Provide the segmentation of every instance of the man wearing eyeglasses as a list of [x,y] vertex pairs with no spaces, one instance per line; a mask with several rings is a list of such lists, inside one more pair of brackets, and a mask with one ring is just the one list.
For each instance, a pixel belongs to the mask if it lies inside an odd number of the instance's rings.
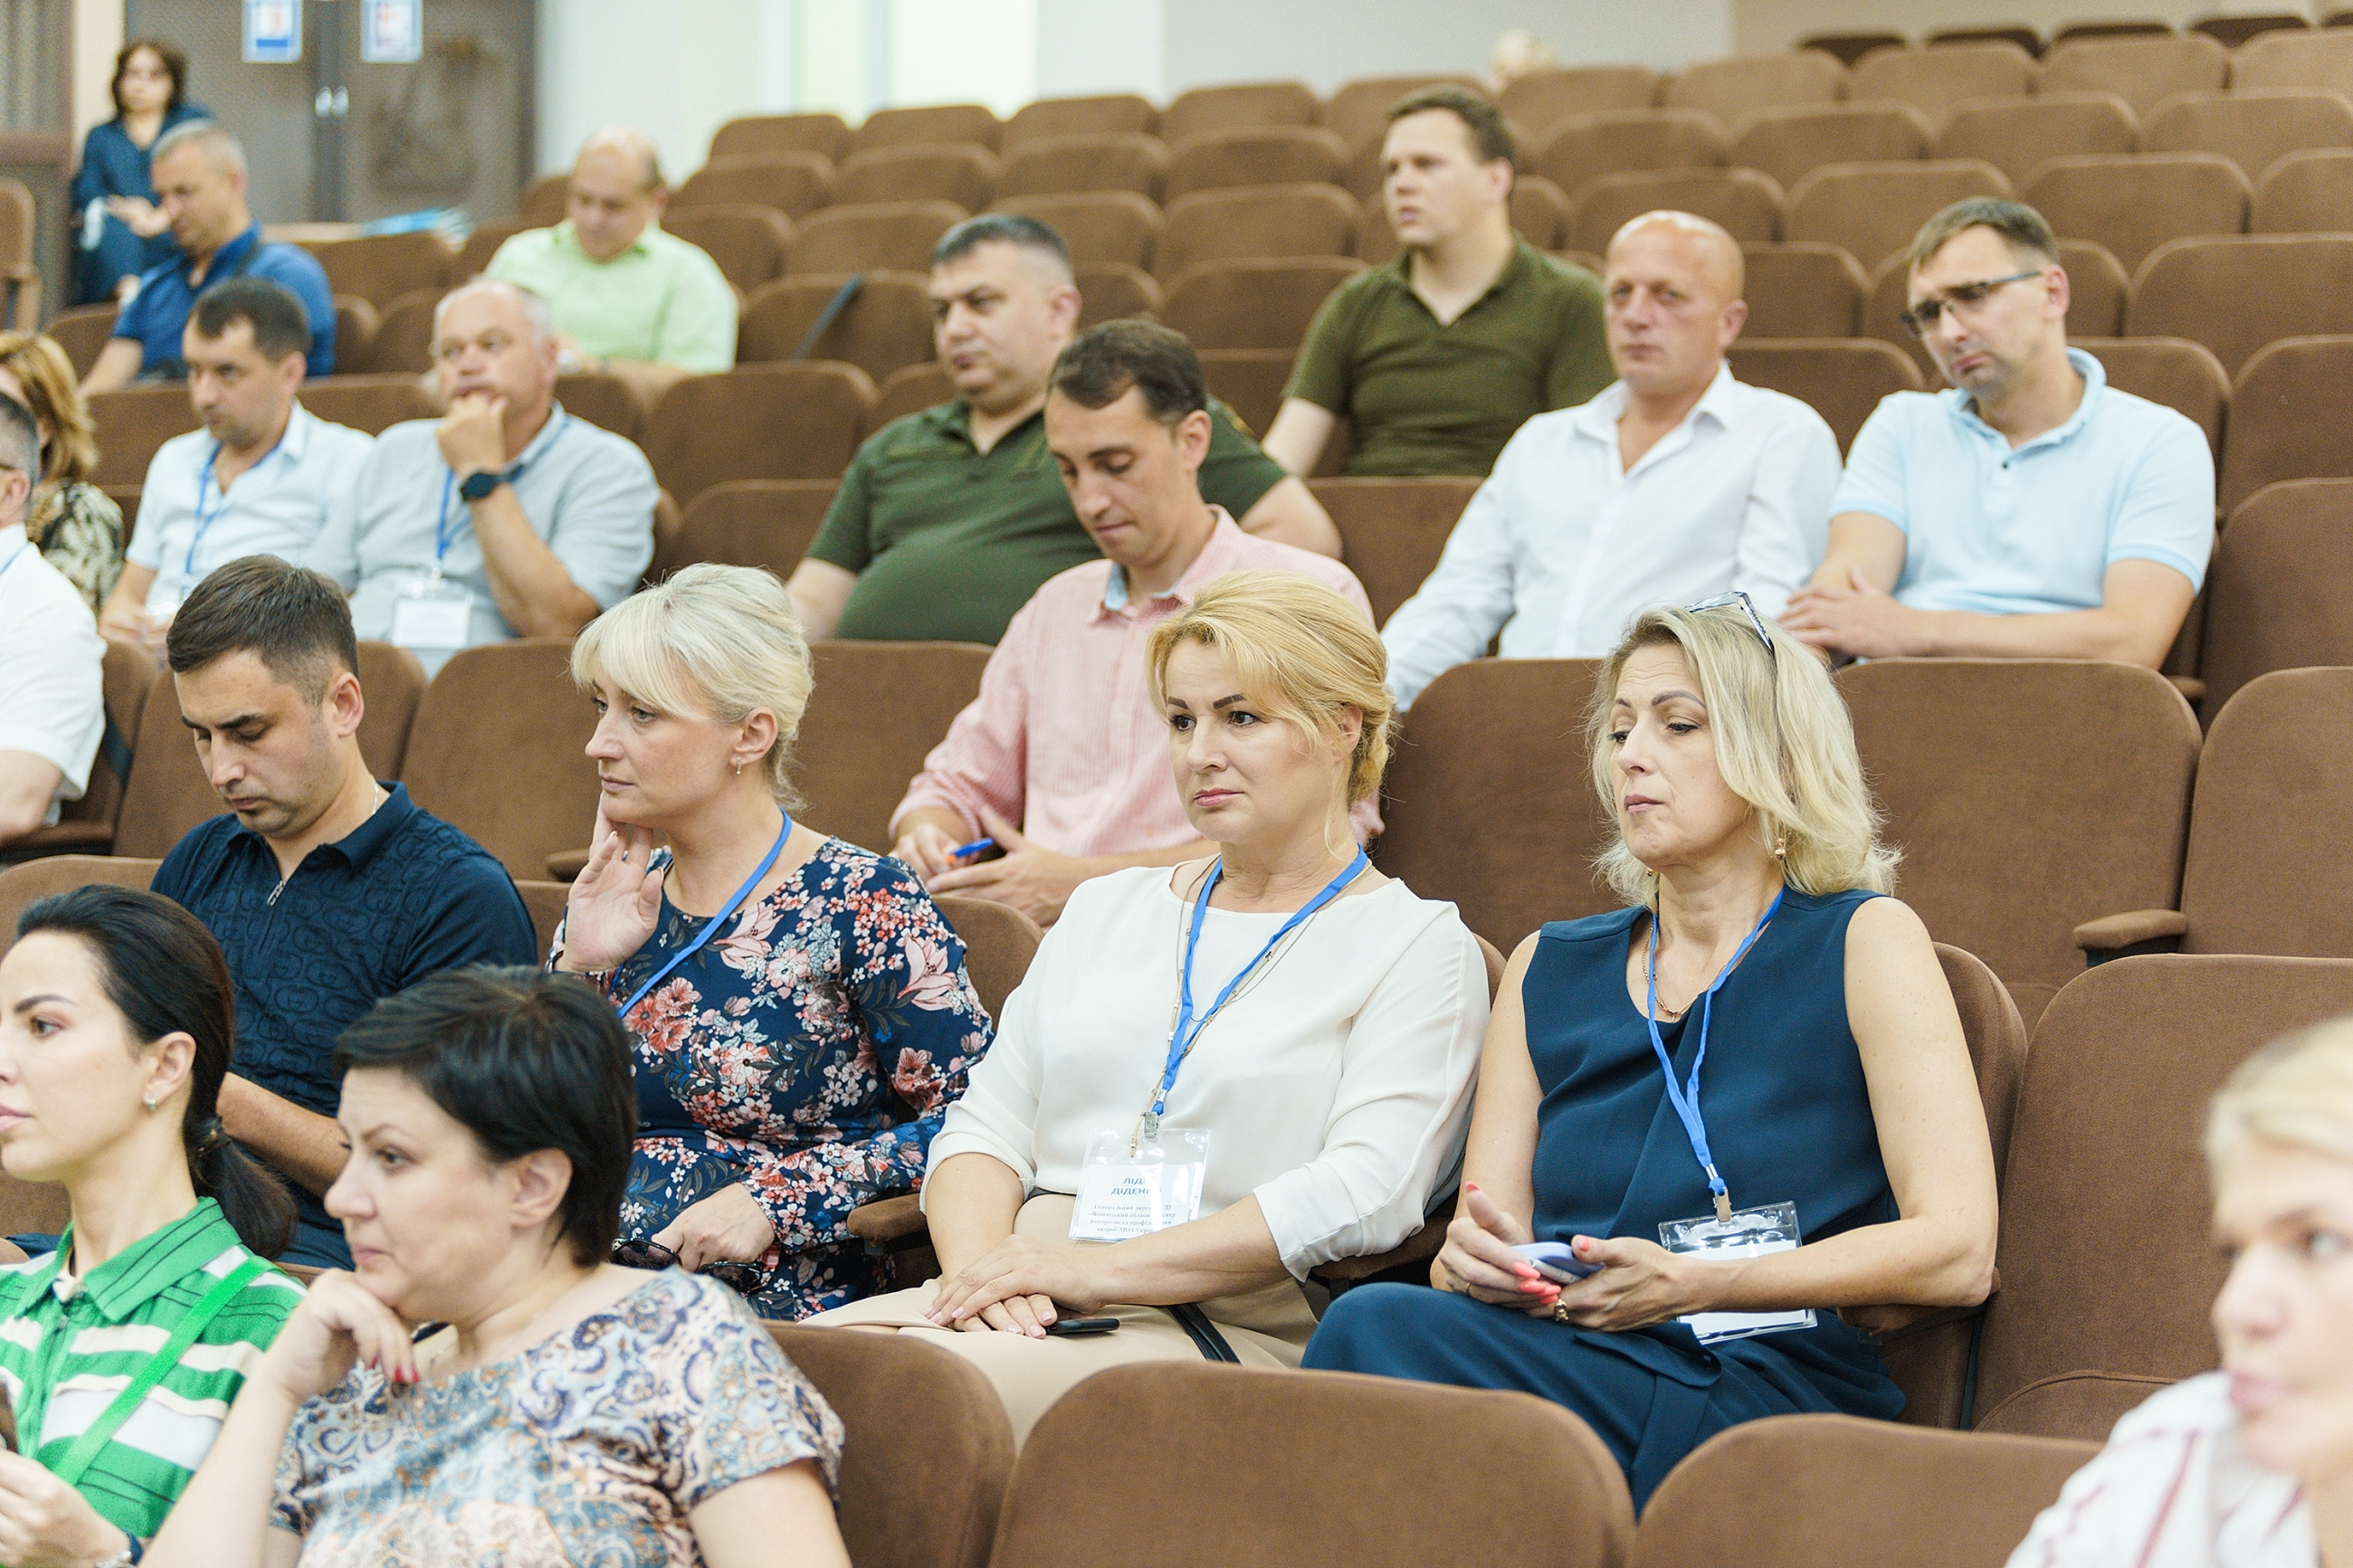
[[1936,395],[1899,393],[1885,399],[1856,437],[1831,512],[1828,548],[1809,585],[1792,597],[1781,623],[1796,636],[1833,657],[2092,658],[2159,666],[2202,580],[2213,542],[2214,465],[2201,430],[2181,414],[2109,386],[2099,361],[2065,342],[2069,287],[2050,227],[2033,209],[2011,201],[1973,197],[1934,216],[1914,240],[1906,319],[1951,386]]

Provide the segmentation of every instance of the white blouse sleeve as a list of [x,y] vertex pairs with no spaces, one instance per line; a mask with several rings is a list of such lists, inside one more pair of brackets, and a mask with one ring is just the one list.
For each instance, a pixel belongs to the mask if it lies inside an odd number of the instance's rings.
[[[1036,1126],[1039,1106],[1041,1061],[1039,1018],[1041,999],[1055,993],[1051,977],[1060,925],[1046,934],[1021,983],[1007,999],[992,1041],[982,1059],[971,1069],[965,1093],[947,1108],[940,1131],[934,1138],[927,1152],[926,1179],[956,1153],[977,1152],[989,1155],[1017,1173],[1027,1194],[1037,1186]],[[927,1197],[927,1185],[918,1198]]]

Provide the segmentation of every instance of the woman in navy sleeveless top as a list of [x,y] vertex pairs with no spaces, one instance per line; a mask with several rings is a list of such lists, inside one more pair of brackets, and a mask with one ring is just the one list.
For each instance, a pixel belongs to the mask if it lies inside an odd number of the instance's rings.
[[[1843,704],[1818,659],[1729,595],[1725,605],[1646,613],[1601,671],[1590,728],[1596,785],[1614,805],[1620,837],[1601,868],[1635,908],[1545,927],[1515,952],[1488,1033],[1458,1215],[1432,1274],[1437,1291],[1397,1284],[1359,1288],[1332,1304],[1306,1353],[1305,1366],[1535,1393],[1585,1417],[1625,1468],[1638,1507],[1681,1458],[1717,1430],[1774,1414],[1828,1411],[1892,1419],[1904,1405],[1871,1338],[1839,1317],[1841,1306],[1975,1304],[1989,1291],[1996,1230],[1991,1154],[1960,1022],[1926,931],[1887,891],[1896,857],[1880,845]],[[1782,1204],[1793,1205],[1802,1246],[1742,1262],[1667,1250],[1661,1226]],[[1808,1308],[1811,1324],[1704,1340],[1692,1313],[1786,1313]],[[1568,1244],[1591,1277],[1557,1284],[1511,1248],[1527,1241]]]

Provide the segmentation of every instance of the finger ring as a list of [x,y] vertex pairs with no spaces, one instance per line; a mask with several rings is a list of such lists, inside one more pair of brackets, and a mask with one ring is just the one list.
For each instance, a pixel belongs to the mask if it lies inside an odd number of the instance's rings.
[[1552,1320],[1557,1322],[1567,1323],[1573,1321],[1565,1302],[1556,1300],[1551,1313]]

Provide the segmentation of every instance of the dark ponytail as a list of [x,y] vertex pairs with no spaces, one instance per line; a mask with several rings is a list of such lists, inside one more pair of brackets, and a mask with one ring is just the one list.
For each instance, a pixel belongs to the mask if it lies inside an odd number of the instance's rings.
[[215,1199],[246,1247],[261,1258],[275,1258],[290,1244],[296,1225],[294,1199],[282,1181],[226,1134],[217,1112],[218,1096],[231,1059],[235,1024],[234,992],[223,954],[208,930],[178,904],[149,891],[92,884],[39,900],[18,921],[17,936],[47,932],[79,938],[96,955],[111,1001],[123,1016],[133,1037],[143,1046],[179,1031],[195,1042],[190,1074],[192,1089],[182,1126],[183,1142],[195,1191]]

